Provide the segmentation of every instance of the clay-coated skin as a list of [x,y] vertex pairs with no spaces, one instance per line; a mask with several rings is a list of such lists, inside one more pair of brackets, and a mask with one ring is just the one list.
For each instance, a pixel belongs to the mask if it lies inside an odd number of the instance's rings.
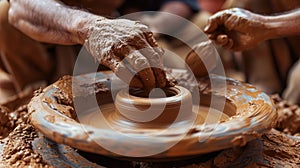
[[209,18],[209,22],[205,29],[205,31],[209,36],[210,39],[215,40],[217,44],[221,45],[225,48],[237,51],[245,50],[255,46],[256,45],[265,40],[285,36],[299,34],[300,30],[296,28],[300,23],[300,11],[299,9],[275,16],[265,16],[253,13],[247,10],[238,8],[234,8],[222,11],[217,13]]
[[216,41],[216,43],[223,46],[224,48],[236,50],[240,50],[248,48],[255,45],[261,41],[265,40],[266,36],[265,31],[267,28],[265,24],[264,18],[259,15],[250,12],[246,10],[237,8],[232,8],[234,9],[225,10],[217,13],[209,18],[209,22],[206,28],[205,27],[205,32],[209,34],[209,38]]
[[[101,63],[107,66],[114,71],[122,79],[126,81],[130,72],[128,67],[132,67],[133,70],[140,70],[130,84],[133,87],[142,87],[146,88],[165,87],[166,83],[165,71],[161,70],[162,64],[161,57],[163,52],[157,48],[156,42],[149,30],[148,27],[140,23],[127,20],[108,19],[85,11],[72,8],[67,6],[60,1],[50,0],[39,1],[29,0],[10,0],[9,19],[10,23],[25,34],[38,41],[43,42],[66,45],[81,44],[88,42],[86,46],[93,56]],[[144,48],[147,49],[147,54],[141,54],[137,52],[132,54],[133,51]],[[129,64],[120,63],[123,58],[128,58]],[[138,68],[145,65],[145,69]],[[149,68],[155,64],[155,68]],[[154,61],[150,59],[155,58]]]
[[[131,86],[140,88],[144,86],[145,88],[164,87],[166,86],[166,76],[163,70],[162,58],[163,50],[159,49],[151,31],[144,25],[138,22],[124,19],[119,19],[111,20],[105,19],[103,20],[98,20],[91,25],[86,45],[88,49],[99,62],[113,70],[117,75],[119,77],[126,82],[130,83],[126,80],[133,78],[131,81]],[[137,73],[134,77],[129,70],[133,69]],[[106,38],[109,33],[110,38]],[[127,66],[132,67],[129,69]],[[122,61],[124,57],[124,61]]]

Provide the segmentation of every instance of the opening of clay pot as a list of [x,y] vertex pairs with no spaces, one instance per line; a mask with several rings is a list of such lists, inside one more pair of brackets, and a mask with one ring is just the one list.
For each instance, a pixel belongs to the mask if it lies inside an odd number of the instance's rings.
[[176,87],[172,87],[163,89],[155,89],[149,93],[149,94],[142,90],[133,90],[129,91],[126,89],[122,90],[117,94],[115,103],[116,109],[118,114],[123,117],[127,120],[131,122],[137,123],[166,124],[170,124],[176,121],[180,121],[187,120],[192,114],[192,97],[190,92],[186,89],[177,85]]
[[174,87],[169,87],[167,88],[155,88],[149,91],[150,90],[146,90],[137,88],[133,88],[129,90],[129,94],[133,96],[144,98],[160,98],[171,97],[176,95],[180,92],[178,88]]

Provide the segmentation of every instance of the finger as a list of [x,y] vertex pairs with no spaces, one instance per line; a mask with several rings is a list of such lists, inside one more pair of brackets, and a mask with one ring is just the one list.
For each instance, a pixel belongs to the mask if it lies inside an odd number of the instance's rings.
[[108,59],[102,59],[101,64],[102,64],[108,67],[123,81],[128,84],[129,84],[130,87],[143,88],[143,84],[141,80],[130,71],[128,67],[126,67],[123,61],[121,61],[120,57],[118,57],[114,55],[112,55],[112,56],[108,58],[107,57],[103,57]]
[[153,47],[156,52],[160,55],[164,55],[164,50],[158,47],[158,44],[154,37],[153,33],[151,32],[145,32],[144,35],[147,41],[150,45],[152,47]]
[[178,85],[178,83],[173,75],[170,71],[166,71],[166,76],[167,80],[166,87],[172,87],[176,85],[177,83]]
[[121,61],[120,63],[117,67],[115,73],[118,77],[126,83],[128,83],[131,88],[143,88],[143,84],[141,80],[135,75],[133,75],[133,73],[125,66],[124,65]]
[[229,17],[224,21],[224,27],[225,25],[226,29],[230,31],[234,29],[237,25],[239,21],[239,17],[234,15],[233,15]]
[[228,49],[232,49],[232,48],[234,44],[232,39],[228,39],[228,43],[224,45],[223,44],[223,48]]
[[160,68],[152,68],[153,71],[155,75],[156,79],[156,87],[161,88],[166,87],[167,83],[167,81],[166,74],[164,70]]
[[[208,38],[212,40],[216,41],[219,35],[225,35],[228,33],[224,32],[226,31],[221,28],[223,27],[221,27],[219,28],[212,33],[208,34]],[[221,38],[220,36],[219,38]]]
[[134,48],[131,46],[125,43],[126,44],[121,44],[112,46],[111,50],[112,50],[114,55],[122,59],[131,52]]
[[210,18],[208,22],[208,25],[205,26],[204,31],[205,33],[210,34],[208,33],[213,33],[218,27],[218,23],[216,22],[214,18]]
[[145,36],[147,41],[151,46],[156,47],[158,46],[158,44],[154,37],[153,33],[151,32],[144,32],[144,36]]
[[215,40],[217,36],[216,34],[208,34],[208,38],[211,40]]
[[151,89],[155,87],[155,84],[156,80],[154,74],[146,57],[145,57],[138,51],[136,50],[132,52],[127,56],[126,56],[124,60],[130,65],[126,66],[132,68],[132,72],[133,70],[142,82],[145,89]]
[[225,22],[227,22],[228,18],[231,16],[229,12],[228,14],[228,10],[223,10],[225,11],[221,11],[215,14],[209,18],[208,25],[204,28],[204,32],[210,34],[208,33],[212,33],[217,30],[218,30],[219,26],[225,26]]
[[[145,79],[144,75],[141,74],[148,72],[150,74],[153,74],[154,78],[154,79],[153,81],[151,76],[151,75],[149,77],[150,81],[146,82],[145,80],[144,86],[147,88],[153,88],[152,83],[154,81],[154,86],[161,87],[165,87],[166,83],[166,81],[165,72],[163,71],[162,58],[161,56],[163,55],[164,51],[158,47],[152,48],[149,44],[153,45],[154,46],[158,46],[158,45],[153,36],[153,33],[149,32],[144,34],[140,37],[136,37],[135,40],[128,41],[128,45],[120,45],[116,48],[114,53],[120,57],[121,58],[126,58],[126,60],[132,68],[133,73],[134,72],[138,72],[138,77],[139,76],[141,80]],[[143,66],[147,66],[149,67],[152,73],[149,72],[149,68],[148,70],[144,70],[141,72],[139,72],[142,69],[138,67],[135,67],[136,65],[135,61],[139,61],[141,65],[142,64],[146,64]],[[130,54],[129,54],[132,50],[136,50],[145,51],[141,54],[139,51],[135,52],[135,51]],[[154,68],[151,70],[151,67],[153,67],[155,66],[158,68]],[[147,58],[145,59],[143,63],[143,58]],[[147,57],[144,57],[146,53]],[[148,62],[151,61],[151,64]],[[146,68],[144,67],[142,66],[142,68]]]
[[[132,49],[141,50],[145,48],[149,48],[149,46],[154,48],[155,52],[156,52],[160,55],[162,55],[164,54],[164,50],[158,47],[158,45],[154,37],[152,32],[145,32],[137,36],[131,40],[127,42],[127,46],[122,47],[124,48],[129,48],[129,49],[128,55],[132,50]],[[121,47],[117,47],[120,48],[122,48]],[[126,50],[127,52],[128,50],[128,49]]]
[[141,53],[146,57],[149,62],[150,66],[151,67],[153,72],[155,76],[155,79],[156,87],[162,88],[166,86],[167,81],[166,77],[166,73],[165,73],[162,61],[162,56],[155,52],[154,48],[150,47],[148,48],[144,48],[146,49],[141,50]]
[[229,39],[228,40],[228,36],[225,34],[221,34],[217,36],[216,40],[216,44],[221,45],[222,45],[222,46],[227,44]]
[[[145,67],[148,66],[149,68],[153,67],[153,65],[158,66],[162,69],[163,69],[163,66],[159,66],[161,65],[157,63],[152,63],[152,67],[151,64],[147,65],[146,62],[149,62],[149,60],[144,60],[144,62],[142,61],[143,59],[142,57],[138,58],[139,57],[137,56],[141,54],[129,54],[132,50],[135,50],[137,51],[133,53],[137,53],[140,52],[136,50],[136,49],[139,49],[141,51],[146,50],[146,48],[140,47],[146,45],[146,43],[141,41],[140,39],[139,46],[135,45],[136,46],[120,46],[119,49],[116,50],[115,53],[117,55],[121,58],[125,58],[129,64],[128,65],[129,67],[133,67],[131,69],[133,73],[139,72],[138,71],[138,69],[143,68],[144,68],[143,65],[142,65],[143,63]],[[164,77],[164,71],[161,70],[156,68],[153,68],[152,71],[154,74],[156,78],[154,81],[155,82],[154,86],[160,87],[164,87],[166,82],[166,80]],[[135,61],[138,61],[141,67],[139,68],[135,68],[132,66],[136,65]],[[153,48],[151,53],[155,53],[155,55],[159,55],[154,50]],[[148,51],[143,53],[143,56],[145,56],[144,54],[146,53],[148,56],[150,52],[147,50]],[[162,58],[156,57],[155,56],[155,60],[159,60]],[[147,84],[146,82],[145,88],[146,87],[148,87]],[[124,57],[127,55],[129,55],[129,57]],[[150,89],[153,86],[149,86]]]
[[[165,87],[166,83],[166,77],[165,73],[163,69],[162,60],[162,55],[165,54],[163,50],[159,48],[157,43],[152,32],[144,32],[142,37],[138,36],[133,40],[128,42],[129,44],[132,48],[131,49],[127,46],[123,47],[122,51],[117,54],[126,53],[133,48],[141,51],[141,54],[146,58],[149,63],[149,68],[152,68],[152,72],[154,76],[155,80],[154,79],[155,85],[155,86],[160,87]],[[135,65],[134,60],[137,60],[137,58],[133,58],[137,55],[136,54],[134,54],[129,57],[133,57],[131,58],[126,58],[131,65],[133,66]],[[151,83],[151,82],[144,83],[144,87],[148,87],[147,85]],[[134,71],[138,72],[140,71],[136,69],[138,68],[133,68]],[[139,59],[140,61],[143,59]],[[150,88],[153,86],[149,86]],[[151,78],[150,81],[152,81]]]
[[156,87],[157,87],[161,88],[166,86],[167,82],[166,73],[163,69],[164,69],[163,64],[162,57],[164,54],[164,50],[158,47],[158,45],[155,39],[154,38],[153,34],[149,33],[144,33],[145,36],[147,40],[147,42],[151,45],[149,46],[143,50],[142,49],[142,53],[148,60],[156,78]]
[[219,25],[220,25],[221,22],[219,21],[222,19],[219,19],[223,17],[221,16],[223,15],[217,14],[213,16],[212,16],[209,18],[207,26],[205,26],[204,31],[204,32],[210,34],[208,33],[212,33],[217,30]]

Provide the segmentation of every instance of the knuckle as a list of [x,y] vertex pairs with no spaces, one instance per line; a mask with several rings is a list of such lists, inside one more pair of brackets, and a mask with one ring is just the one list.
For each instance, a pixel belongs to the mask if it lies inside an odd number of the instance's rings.
[[143,31],[146,31],[150,28],[148,26],[143,24],[138,21],[135,21],[135,26],[139,29]]
[[129,45],[125,43],[117,43],[112,46],[112,50],[115,55],[121,55],[119,54],[123,55],[127,55],[130,51]]
[[134,64],[138,66],[136,67],[146,67],[147,65],[147,59],[139,57],[135,59]]
[[156,51],[157,51],[159,56],[160,56],[161,59],[163,55],[164,55],[165,51],[164,49],[159,47],[155,47]]

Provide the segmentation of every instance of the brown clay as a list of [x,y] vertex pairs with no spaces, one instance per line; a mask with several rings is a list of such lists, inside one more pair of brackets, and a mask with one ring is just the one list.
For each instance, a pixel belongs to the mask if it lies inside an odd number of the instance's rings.
[[13,123],[13,127],[8,131],[9,135],[2,140],[0,144],[0,151],[1,155],[0,160],[0,167],[50,167],[43,160],[41,156],[37,153],[33,151],[31,142],[38,137],[38,133],[33,126],[29,124],[27,106],[20,106],[17,110],[13,111],[9,111],[9,122]]
[[[98,167],[95,163],[102,166],[111,167],[159,168],[163,167],[167,168],[176,167],[194,168],[205,167],[274,167],[278,166],[283,167],[298,167],[300,158],[298,154],[300,151],[299,140],[299,136],[288,136],[281,132],[274,130],[266,133],[259,139],[249,142],[243,147],[233,148],[221,151],[222,152],[206,155],[201,155],[189,160],[181,161],[177,161],[173,160],[168,162],[161,163],[129,161],[125,161],[114,159],[106,158],[98,155],[84,154],[65,145],[53,143],[47,139],[40,141],[40,139],[33,140],[32,137],[36,137],[36,130],[32,127],[28,125],[26,117],[27,112],[27,108],[19,108],[21,109],[13,113],[19,124],[23,123],[22,126],[14,130],[9,137],[0,142],[0,165],[6,167],[26,166],[43,167],[49,167],[45,162],[56,167],[66,167],[74,165],[78,165],[93,167]],[[299,111],[299,107],[288,103],[276,96],[272,96],[279,113],[282,111],[292,111],[284,114],[297,114],[293,112]],[[277,125],[278,129],[283,130],[294,125],[294,121],[298,120],[300,115],[294,115],[294,120],[289,122],[292,117],[283,117],[279,114],[280,123],[286,123]],[[187,86],[189,76],[180,72],[178,82]],[[236,142],[242,142],[238,135],[235,139]],[[192,129],[191,134],[197,133],[198,129]],[[208,84],[204,84],[199,88],[206,88]],[[87,164],[87,159],[92,161]],[[33,149],[31,144],[34,140]],[[30,155],[27,155],[29,150]]]
[[273,95],[272,97],[276,105],[278,116],[276,127],[276,129],[281,131],[287,134],[292,135],[298,135],[299,137],[300,127],[300,113],[299,106],[290,103],[285,100],[283,100],[277,95]]
[[[243,146],[249,141],[260,136],[265,131],[275,124],[276,114],[272,102],[269,97],[251,85],[241,83],[231,79],[227,79],[227,91],[225,96],[220,93],[213,93],[226,98],[225,112],[222,112],[228,116],[223,116],[223,121],[212,121],[212,123],[221,122],[215,129],[208,124],[203,127],[203,116],[197,115],[201,119],[196,120],[195,125],[189,130],[184,130],[188,132],[185,138],[173,147],[165,152],[148,158],[149,159],[181,157],[206,153],[234,146]],[[110,139],[107,144],[115,150],[123,150],[120,148],[125,147],[128,152],[132,150],[143,153],[143,151],[152,150],[146,146],[137,150],[136,146],[130,142],[115,135],[115,133],[107,131],[101,126],[90,125],[87,130],[83,131],[81,126],[76,120],[60,114],[60,109],[53,108],[58,104],[50,93],[54,93],[56,89],[51,85],[33,99],[29,105],[29,110],[31,114],[31,121],[34,126],[45,135],[56,142],[67,144],[82,150],[109,156],[121,157],[104,149],[88,137],[92,136],[99,138]],[[111,122],[111,126],[132,136],[142,134],[146,135],[152,132],[156,132],[162,129],[153,124],[146,129],[142,127],[136,127],[136,129],[126,128],[122,125],[115,124]],[[212,93],[210,86],[209,79],[201,79],[201,85],[198,85],[202,98],[201,105],[206,107]],[[166,139],[171,142],[176,142],[181,134],[177,134],[180,128],[184,128],[182,124],[165,134],[169,136],[156,137],[152,141],[163,146]],[[110,111],[102,111],[107,121],[114,121],[114,115],[110,113],[115,111],[113,105]],[[180,80],[180,76],[186,73],[185,71],[180,73],[174,74],[175,78]],[[108,92],[98,92],[99,96],[103,95],[102,99],[107,99],[107,95],[103,94]],[[101,80],[104,82],[110,76],[104,76]],[[214,80],[223,80],[215,75]],[[204,139],[204,143],[199,143],[199,139]],[[205,109],[202,113],[200,112],[197,114],[206,114]],[[46,119],[52,116],[51,122]],[[207,134],[213,135],[206,139]],[[88,80],[88,74],[83,78]],[[108,102],[105,106],[110,106]],[[100,124],[105,121],[99,121]],[[188,80],[182,79],[184,82]],[[115,146],[116,142],[119,145]],[[69,129],[71,126],[73,129]]]
[[[176,167],[187,168],[197,168],[202,167],[206,168],[217,167],[274,167],[278,166],[283,167],[297,167],[300,158],[297,154],[300,150],[299,142],[295,138],[297,137],[288,137],[284,134],[273,129],[262,136],[262,138],[249,142],[245,147],[237,148],[233,148],[210,154],[197,156],[193,158],[184,160],[175,160],[164,162],[143,162],[120,160],[87,153],[81,151],[77,152],[69,147],[61,144],[56,144],[44,138],[40,138],[36,144],[39,148],[40,153],[42,153],[44,158],[48,158],[50,164],[60,168],[67,163],[73,165],[93,167],[97,167],[96,163],[102,166],[108,167],[141,168],[172,168]],[[56,162],[50,159],[56,156]],[[59,153],[59,157],[57,158],[57,153]],[[91,162],[87,162],[88,159]]]
[[[56,167],[61,167],[75,165],[83,165],[91,167],[97,167],[99,166],[94,164],[96,163],[102,166],[111,167],[121,167],[128,168],[132,167],[139,168],[159,168],[163,167],[167,168],[176,167],[194,168],[203,167],[220,167],[224,166],[233,167],[260,166],[273,167],[280,165],[293,167],[297,167],[299,160],[298,152],[299,154],[299,141],[296,140],[297,136],[287,136],[281,132],[273,130],[263,135],[262,137],[257,140],[249,142],[245,147],[225,150],[219,153],[201,156],[189,160],[181,161],[171,161],[162,163],[127,161],[117,160],[95,155],[79,153],[67,146],[60,144],[56,144],[44,138],[34,140],[33,146],[34,152],[30,155],[26,157],[31,158],[30,166],[36,166],[41,165],[46,168],[45,160],[37,158],[43,157],[49,165]],[[23,165],[26,160],[29,160],[21,157],[15,164],[10,163],[11,158],[15,158],[21,149],[15,147],[14,139],[16,139],[24,145],[31,144],[32,140],[27,136],[24,135],[29,135],[36,130],[33,129],[22,129],[27,132],[24,134],[17,132],[13,133],[15,136],[10,136],[8,140],[1,141],[0,146],[0,154],[3,149],[2,144],[6,150],[12,151],[13,147],[17,152],[9,157],[4,157],[7,155],[1,155],[0,160],[1,166],[11,167],[17,164]],[[274,96],[276,105],[280,104],[283,101],[276,96]],[[14,146],[5,147],[7,145],[7,141],[11,141]],[[26,150],[33,150],[29,146]],[[290,107],[281,107],[282,110],[286,108]],[[92,161],[87,163],[87,159]],[[23,113],[27,113],[26,109]],[[17,136],[15,135],[21,135],[23,136]]]
[[7,136],[9,133],[13,128],[13,122],[10,121],[9,116],[10,110],[5,107],[4,107],[0,105],[0,139],[1,139]]
[[196,77],[202,77],[207,76],[209,72],[210,72],[216,67],[217,61],[217,54],[213,45],[211,41],[208,41],[200,43],[193,47],[193,50],[189,52],[185,60],[186,63],[189,67]]

